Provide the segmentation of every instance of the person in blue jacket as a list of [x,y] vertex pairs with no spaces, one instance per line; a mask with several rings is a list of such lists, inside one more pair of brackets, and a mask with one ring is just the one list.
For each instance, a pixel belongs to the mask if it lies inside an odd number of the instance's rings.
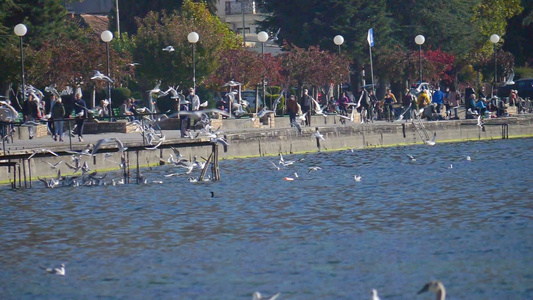
[[437,87],[433,95],[432,100],[433,103],[437,104],[436,109],[437,114],[441,115],[441,109],[443,104],[444,94],[441,90],[440,87]]

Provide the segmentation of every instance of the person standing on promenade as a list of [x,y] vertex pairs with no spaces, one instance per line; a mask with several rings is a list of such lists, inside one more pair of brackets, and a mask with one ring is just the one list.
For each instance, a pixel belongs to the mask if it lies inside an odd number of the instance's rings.
[[[181,137],[183,138],[185,137],[189,137],[187,133],[190,127],[190,117],[187,115],[181,115],[180,118],[180,129]],[[190,102],[185,99],[182,100],[184,101],[180,101],[179,110],[180,111],[189,111],[189,103]]]
[[417,101],[419,109],[424,109],[430,104],[430,100],[426,90],[424,88],[420,93],[417,99]]
[[54,132],[52,132],[54,141],[57,141],[58,136],[59,138],[59,142],[63,142],[62,135],[63,137],[63,123],[64,123],[63,119],[65,115],[65,109],[63,104],[61,98],[57,98],[51,109],[51,119],[53,120],[54,124]]
[[294,95],[291,95],[288,101],[286,107],[288,115],[289,113],[289,118],[291,126],[292,127],[294,122],[296,121],[296,114],[298,113],[299,107],[298,109],[298,104],[296,100]]
[[472,109],[474,109],[474,107],[470,107],[469,105],[472,93],[473,94],[475,95],[475,91],[473,87],[472,87],[470,83],[468,83],[466,88],[465,89],[465,93],[464,97],[465,103],[465,111],[467,112],[469,108]]
[[389,88],[388,90],[387,88],[386,93],[384,99],[384,109],[385,117],[386,121],[391,122],[393,122],[394,118],[393,108],[393,104],[397,102],[397,101],[394,95]]
[[338,105],[341,112],[341,114],[346,115],[348,114],[347,109],[347,108],[349,101],[348,97],[347,97],[345,92],[343,92],[339,98],[338,101]]
[[194,111],[198,111],[200,108],[200,98],[195,93],[194,87],[193,89],[192,86],[189,90],[189,94],[187,97],[188,102],[191,104],[191,110]]
[[50,104],[49,115],[50,115],[47,122],[48,129],[50,132],[53,139],[55,135],[55,123],[53,117],[51,113],[52,113],[53,106],[54,106],[57,100],[55,94],[51,94],[50,99]]
[[311,108],[312,102],[312,98],[309,94],[308,96],[308,90],[306,89],[304,89],[304,94],[302,98],[301,108],[302,112],[302,113],[306,115],[305,120],[305,125],[307,126],[311,126],[311,112],[312,114]]
[[[36,96],[34,94],[30,94],[23,104],[22,109],[24,120],[26,122],[34,122],[40,118],[39,108],[38,105]],[[34,135],[34,127],[35,126],[31,125],[28,127],[29,135],[29,139],[33,139]]]
[[435,105],[436,103],[436,112],[439,116],[440,119],[441,110],[443,104],[444,94],[438,85],[434,93],[433,94],[432,101]]
[[364,87],[361,87],[361,92],[360,97],[358,101],[361,107],[361,120],[363,120],[367,122],[369,122],[373,121],[372,118],[372,109],[371,100],[369,94]]
[[380,112],[377,106],[379,101],[378,100],[373,89],[371,89],[368,91],[370,103],[369,106],[369,115],[370,115],[369,119],[373,122],[375,114],[379,115],[377,117],[379,120],[381,117]]
[[410,120],[411,118],[411,112],[413,108],[412,106],[413,98],[414,98],[409,89],[406,89],[405,93],[402,98],[403,114],[405,120]]
[[83,131],[84,123],[86,116],[86,103],[82,98],[82,94],[78,92],[75,96],[74,106],[75,116],[75,121],[77,130],[78,140],[83,143]]

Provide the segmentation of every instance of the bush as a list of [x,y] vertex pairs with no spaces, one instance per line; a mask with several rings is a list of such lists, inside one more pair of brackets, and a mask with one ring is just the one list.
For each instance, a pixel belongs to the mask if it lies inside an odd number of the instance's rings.
[[533,68],[527,67],[517,67],[514,69],[515,75],[514,80],[520,79],[523,78],[533,78]]
[[118,107],[127,99],[131,97],[131,91],[127,88],[114,88],[116,89],[112,89],[111,93],[112,97],[112,107]]

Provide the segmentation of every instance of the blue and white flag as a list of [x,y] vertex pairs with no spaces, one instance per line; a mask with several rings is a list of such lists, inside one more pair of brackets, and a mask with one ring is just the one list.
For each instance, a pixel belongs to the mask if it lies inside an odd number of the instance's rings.
[[367,40],[371,48],[372,47],[374,46],[374,39],[373,32],[373,28],[370,28],[368,31]]

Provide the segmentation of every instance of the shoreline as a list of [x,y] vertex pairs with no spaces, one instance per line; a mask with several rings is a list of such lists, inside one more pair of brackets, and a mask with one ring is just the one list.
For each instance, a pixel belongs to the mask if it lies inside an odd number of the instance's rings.
[[[316,140],[312,135],[317,127],[326,139],[322,142],[320,151],[327,152],[341,151],[350,149],[359,150],[388,147],[401,147],[425,144],[414,125],[403,121],[388,123],[380,121],[368,124],[353,123],[345,125],[335,124],[319,124],[319,120],[326,118],[314,116],[314,125],[302,128],[302,134],[298,134],[295,128],[279,126],[289,121],[286,117],[276,117],[277,128],[230,128],[242,124],[243,120],[223,120],[229,129],[220,128],[227,136],[229,143],[228,152],[223,152],[221,146],[219,152],[219,160],[251,158],[263,156],[275,156],[279,154],[298,154],[318,152]],[[523,115],[519,117],[486,120],[485,131],[476,125],[478,120],[452,120],[423,122],[428,134],[436,133],[436,144],[502,139],[504,128],[510,138],[533,138],[533,116]],[[137,147],[137,150],[128,153],[128,159],[132,170],[137,167],[135,158],[130,158],[132,152],[136,154],[139,168],[146,168],[167,164],[167,160],[173,152],[170,148],[151,150],[144,150],[140,133],[112,133],[84,135],[85,142],[73,142],[72,149],[78,151],[86,148],[88,144],[95,144],[100,138],[117,137],[128,147]],[[34,149],[48,148],[54,151],[64,151],[69,150],[68,136],[63,143],[54,142],[49,136],[27,140],[16,140],[6,148],[10,155],[21,154],[30,155]],[[61,157],[39,155],[25,162],[32,170],[31,180],[36,181],[37,177],[44,178],[57,176],[57,171],[50,168],[48,163],[55,164],[71,155],[63,153]],[[210,154],[209,147],[187,146],[196,140],[179,138],[180,130],[162,130],[166,137],[165,143],[171,143],[183,145],[180,151],[186,159],[191,159],[195,156],[206,157]],[[105,158],[102,152],[87,160],[92,170],[100,172],[112,172],[122,169],[117,166],[111,166],[109,161],[120,161],[120,157],[114,144],[104,147],[110,156]],[[0,170],[0,184],[5,185],[11,182],[14,175],[3,166]],[[63,175],[74,174],[63,163],[60,169]],[[6,159],[1,149],[0,160]],[[197,139],[205,143],[206,138]],[[26,178],[30,179],[29,173]]]

